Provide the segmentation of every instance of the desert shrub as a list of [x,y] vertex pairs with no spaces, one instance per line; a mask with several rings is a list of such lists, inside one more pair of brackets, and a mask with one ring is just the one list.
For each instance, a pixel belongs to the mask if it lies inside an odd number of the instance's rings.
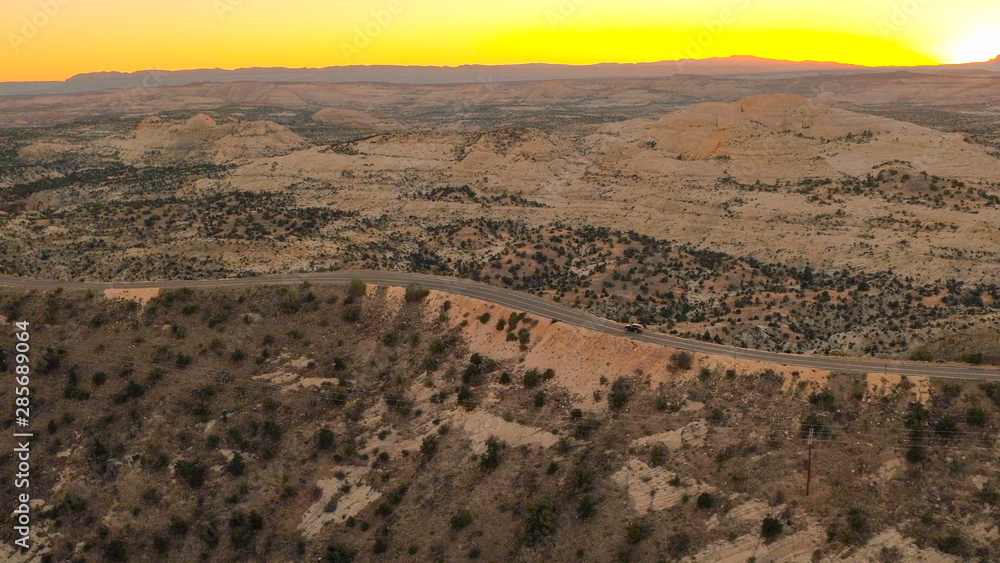
[[625,406],[631,397],[631,391],[629,381],[624,377],[619,377],[613,383],[607,397],[610,409],[619,409]]
[[429,290],[422,287],[417,284],[410,284],[405,291],[404,297],[406,302],[413,303],[423,300],[429,294]]
[[984,363],[984,355],[981,353],[970,353],[962,356],[961,359],[963,362],[975,365],[980,365]]
[[236,452],[226,466],[227,472],[234,476],[241,476],[245,471],[246,466],[242,456],[239,452]]
[[954,436],[958,429],[957,422],[954,417],[948,416],[944,416],[935,424],[934,428],[935,432],[946,438],[950,438]]
[[358,298],[364,296],[367,290],[367,286],[365,282],[361,279],[355,278],[349,283],[347,287],[347,291],[348,295],[352,298]]
[[710,509],[714,504],[714,499],[710,493],[705,492],[700,494],[697,498],[697,504],[698,508],[703,509]]
[[125,543],[119,539],[109,541],[105,548],[105,556],[106,560],[116,562],[122,562],[127,561],[127,549]]
[[170,539],[158,535],[153,537],[152,541],[153,543],[153,547],[157,554],[164,555],[168,553],[170,545]]
[[544,406],[545,402],[545,391],[538,391],[534,397],[533,403],[535,408],[540,408]]
[[827,408],[832,408],[835,403],[835,397],[833,393],[829,388],[826,388],[821,391],[812,393],[809,398],[809,402],[814,405],[821,406]]
[[491,319],[491,315],[489,312],[485,312],[487,313],[484,313],[478,317],[479,321],[483,324],[487,324]]
[[264,436],[273,440],[277,440],[281,438],[282,431],[280,427],[277,423],[272,420],[268,420],[264,422],[262,429]]
[[811,413],[802,420],[800,431],[803,438],[808,437],[811,430],[815,438],[830,439],[833,435],[833,428],[826,418],[816,413]]
[[435,338],[429,343],[428,347],[431,354],[438,355],[442,354],[446,351],[448,347],[444,340],[440,338]]
[[767,540],[772,540],[782,533],[783,529],[783,525],[781,521],[773,517],[769,516],[763,520],[761,527],[761,535]]
[[657,467],[665,464],[667,451],[664,445],[660,444],[654,444],[651,449],[650,454],[650,465],[653,467]]
[[180,460],[175,463],[175,473],[192,488],[199,488],[203,485],[207,472],[207,467],[197,462],[184,460]]
[[249,546],[252,541],[254,535],[263,528],[263,519],[257,511],[252,511],[249,516],[245,516],[238,511],[232,515],[230,522],[230,537],[232,545],[237,549],[243,549]]
[[828,536],[836,536],[839,540],[848,545],[865,545],[872,534],[872,527],[866,514],[862,511],[856,508],[850,510],[847,515],[847,527],[831,529],[832,533],[828,533]]
[[536,369],[532,369],[527,371],[526,371],[523,377],[523,385],[527,388],[531,388],[537,386],[539,382],[540,378],[540,372]]
[[486,439],[486,451],[480,457],[480,466],[485,469],[491,470],[500,465],[500,454],[507,446],[507,444],[495,436],[491,435]]
[[626,538],[629,543],[634,545],[639,543],[643,540],[647,538],[650,532],[649,526],[642,522],[633,522],[626,528]]
[[913,445],[908,448],[906,454],[906,460],[912,464],[916,464],[922,462],[925,458],[925,454],[924,450],[921,446]]
[[933,361],[933,354],[929,351],[925,349],[920,349],[912,351],[909,358],[912,361],[928,362]]
[[342,312],[342,317],[344,321],[350,323],[354,323],[360,320],[361,314],[361,308],[357,305],[354,304],[343,307]]
[[184,520],[175,516],[171,516],[170,522],[168,528],[169,534],[176,536],[183,536],[187,534],[189,529],[188,523]]
[[936,542],[937,548],[944,553],[951,555],[963,555],[968,551],[966,539],[956,533],[952,533],[942,538]]
[[425,436],[421,444],[421,451],[422,455],[426,458],[431,458],[436,453],[437,449],[437,441],[436,437],[432,436]]
[[969,425],[981,427],[986,425],[988,419],[985,410],[978,406],[974,406],[969,408],[966,414],[966,420]]
[[980,384],[980,388],[984,393],[996,406],[1000,407],[1000,382],[985,382]]
[[355,551],[351,549],[346,545],[341,543],[336,543],[328,546],[324,554],[323,561],[325,563],[351,563],[354,559],[356,555]]
[[670,358],[670,367],[675,370],[690,370],[693,364],[693,354],[682,351],[677,351],[672,354]]
[[460,530],[471,524],[473,520],[472,514],[467,510],[463,509],[450,518],[450,525],[452,530]]
[[549,497],[544,497],[536,502],[528,504],[525,509],[525,514],[523,527],[524,533],[524,541],[529,545],[533,545],[542,539],[554,533],[557,527],[557,516],[554,503]]
[[675,558],[680,558],[687,554],[690,549],[691,540],[687,533],[678,533],[670,537],[667,541],[666,550],[668,554]]
[[321,450],[330,450],[334,445],[335,437],[333,432],[327,428],[321,428],[316,434],[316,440],[317,448]]

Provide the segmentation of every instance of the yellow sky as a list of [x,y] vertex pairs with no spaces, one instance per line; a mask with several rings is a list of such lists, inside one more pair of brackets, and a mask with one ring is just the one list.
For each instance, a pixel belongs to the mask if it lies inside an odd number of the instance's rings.
[[791,60],[823,60],[868,65],[914,65],[988,60],[1000,52],[1000,0],[984,0],[606,0],[5,0],[0,28],[5,38],[0,48],[0,80],[61,80],[78,73],[107,70],[128,71],[147,69],[234,68],[256,66],[318,67],[351,64],[459,65],[467,64],[636,62],[737,55],[748,55]]

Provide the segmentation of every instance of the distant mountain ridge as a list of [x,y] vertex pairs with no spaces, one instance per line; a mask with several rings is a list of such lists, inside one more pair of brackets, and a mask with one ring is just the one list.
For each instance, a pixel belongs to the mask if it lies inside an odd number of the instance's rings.
[[382,65],[314,68],[281,68],[201,69],[174,71],[99,72],[76,75],[64,81],[32,82],[0,82],[0,96],[25,96],[81,93],[117,88],[147,88],[161,86],[177,86],[202,82],[318,82],[322,83],[377,82],[408,84],[452,84],[574,79],[651,78],[683,74],[695,74],[712,76],[793,73],[814,74],[876,72],[891,70],[907,70],[921,72],[1000,72],[1000,56],[988,62],[971,64],[916,67],[867,67],[831,62],[775,60],[749,56],[734,56],[725,58],[691,59],[645,63],[605,63],[590,65],[567,65],[542,63],[507,65],[467,65],[451,67]]

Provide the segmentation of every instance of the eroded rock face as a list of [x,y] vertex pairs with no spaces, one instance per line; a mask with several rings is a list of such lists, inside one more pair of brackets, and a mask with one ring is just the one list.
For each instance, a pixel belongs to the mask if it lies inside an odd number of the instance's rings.
[[256,158],[282,155],[306,146],[307,142],[289,129],[271,121],[258,121],[244,122],[233,120],[218,122],[209,115],[199,113],[186,120],[166,120],[155,116],[144,119],[134,131],[123,136],[108,138],[98,144],[99,149],[114,154],[124,162],[135,165],[155,165],[202,162],[224,163],[246,161]]

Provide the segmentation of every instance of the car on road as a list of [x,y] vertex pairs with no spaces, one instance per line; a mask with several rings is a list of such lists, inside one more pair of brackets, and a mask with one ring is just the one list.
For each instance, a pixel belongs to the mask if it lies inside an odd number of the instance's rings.
[[645,328],[642,324],[636,323],[631,323],[624,327],[627,332],[638,333],[642,333]]

